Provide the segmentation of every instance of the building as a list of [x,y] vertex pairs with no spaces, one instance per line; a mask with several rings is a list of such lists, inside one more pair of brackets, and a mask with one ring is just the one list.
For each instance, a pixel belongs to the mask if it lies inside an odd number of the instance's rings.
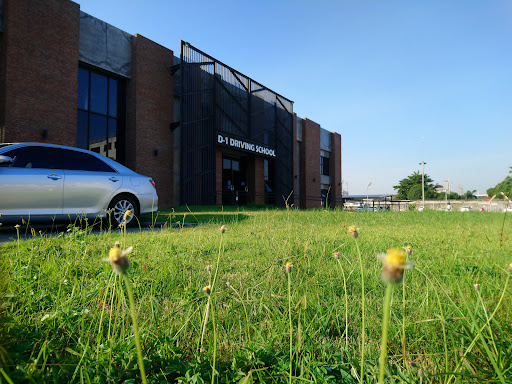
[[172,51],[138,34],[132,35],[81,11],[79,5],[69,0],[0,0],[0,142],[36,141],[75,146],[92,150],[114,159],[140,173],[150,176],[156,181],[160,208],[183,204],[222,204],[227,205],[260,204],[293,205],[304,208],[341,205],[341,135],[327,131],[311,120],[300,118],[293,111],[292,101],[187,43],[182,41],[179,57]]

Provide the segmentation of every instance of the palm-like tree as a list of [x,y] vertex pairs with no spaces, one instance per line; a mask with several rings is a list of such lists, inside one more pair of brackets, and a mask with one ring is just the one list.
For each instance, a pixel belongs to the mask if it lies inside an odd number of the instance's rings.
[[464,199],[475,199],[478,197],[474,194],[478,191],[474,190],[471,190],[473,191],[468,190],[463,196],[464,196]]

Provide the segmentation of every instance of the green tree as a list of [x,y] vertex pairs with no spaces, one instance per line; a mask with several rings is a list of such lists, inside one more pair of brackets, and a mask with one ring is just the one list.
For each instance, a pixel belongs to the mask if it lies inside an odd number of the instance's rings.
[[462,197],[465,199],[475,199],[477,198],[475,194],[476,192],[476,190],[471,190],[473,191],[468,190]]
[[448,199],[455,200],[461,199],[461,197],[458,193],[454,192],[452,192],[448,194]]
[[[461,196],[455,192],[450,192],[447,197],[448,200],[457,200],[461,199]],[[440,192],[439,194],[438,192],[435,198],[436,198],[439,200],[445,200],[446,198],[446,193],[444,192]]]
[[491,197],[491,196],[496,195],[496,198],[503,199],[503,197],[500,192],[502,192],[510,198],[512,195],[512,177],[510,176],[506,176],[504,180],[496,185],[496,186],[487,190],[487,195]]
[[[407,200],[417,200],[422,198],[422,175],[418,172],[414,172],[413,174],[399,181],[399,185],[393,187],[397,192],[396,199]],[[425,198],[431,199],[436,197],[436,193],[434,187],[433,181],[426,173],[424,176]]]

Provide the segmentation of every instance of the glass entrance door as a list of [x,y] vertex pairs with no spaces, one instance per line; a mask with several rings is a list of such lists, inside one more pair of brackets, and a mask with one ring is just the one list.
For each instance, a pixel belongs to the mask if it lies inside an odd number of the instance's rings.
[[249,187],[247,183],[247,166],[245,158],[239,158],[223,157],[222,186],[223,187],[222,200],[222,205],[243,205],[247,204],[247,196],[249,191]]

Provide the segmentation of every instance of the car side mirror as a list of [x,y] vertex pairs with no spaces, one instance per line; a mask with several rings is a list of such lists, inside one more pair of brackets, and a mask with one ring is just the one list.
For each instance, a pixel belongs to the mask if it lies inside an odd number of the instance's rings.
[[10,157],[2,155],[0,155],[0,166],[8,165],[12,164],[14,160]]

